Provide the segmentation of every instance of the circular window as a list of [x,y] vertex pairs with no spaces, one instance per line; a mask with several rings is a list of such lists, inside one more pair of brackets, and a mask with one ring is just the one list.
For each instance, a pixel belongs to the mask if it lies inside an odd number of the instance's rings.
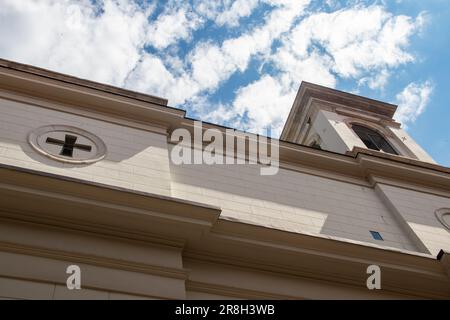
[[437,218],[441,223],[445,227],[449,230],[450,230],[450,208],[446,208],[444,209],[440,209],[435,212]]
[[31,146],[38,152],[43,155],[55,160],[68,163],[81,164],[93,163],[104,158],[106,154],[106,147],[102,140],[93,134],[81,129],[74,127],[62,125],[52,125],[38,128],[29,133],[28,140]]

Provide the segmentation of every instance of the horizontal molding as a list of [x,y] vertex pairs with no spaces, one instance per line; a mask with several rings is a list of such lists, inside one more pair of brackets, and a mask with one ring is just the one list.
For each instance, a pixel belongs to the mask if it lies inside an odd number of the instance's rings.
[[[266,262],[243,258],[239,258],[226,255],[221,255],[210,252],[186,252],[183,254],[184,260],[197,261],[204,263],[213,263],[222,266],[228,266],[252,272],[268,273],[274,276],[278,276],[291,277],[305,279],[319,283],[326,283],[332,286],[339,285],[356,289],[366,289],[366,283],[367,275],[364,268],[358,275],[354,273],[343,274],[338,272],[327,272],[311,269],[305,269],[299,266],[289,266],[278,264],[274,262],[270,264]],[[439,298],[446,298],[450,297],[450,291],[446,294],[426,290],[418,291],[418,287],[412,288],[405,286],[394,285],[390,281],[387,284],[383,276],[383,291],[388,293],[420,297]],[[366,267],[374,263],[380,266],[383,270],[392,269],[391,265],[381,263],[374,261],[363,263],[360,265]],[[348,264],[350,261],[336,259],[334,263],[339,263]],[[329,260],[329,266],[335,265]],[[408,271],[414,273],[413,268]],[[440,278],[445,281],[445,276]],[[275,256],[272,260],[278,260]],[[311,259],[318,259],[312,256]]]
[[22,212],[9,210],[7,211],[0,209],[0,222],[9,222],[36,226],[60,230],[66,230],[84,233],[104,238],[125,241],[138,244],[157,246],[163,248],[172,248],[183,249],[186,243],[185,239],[181,238],[168,237],[163,235],[132,231],[125,228],[115,228],[107,225],[99,224],[95,224],[75,219],[65,219],[54,217],[47,217],[39,214],[35,214],[28,212]]
[[354,109],[349,109],[341,107],[336,107],[335,109],[336,113],[343,115],[368,121],[373,122],[380,122],[383,120],[379,117],[370,115],[366,113],[359,112]]
[[142,123],[134,121],[130,121],[125,118],[118,117],[114,117],[105,113],[101,113],[89,110],[80,109],[71,105],[60,102],[51,101],[21,93],[13,92],[4,89],[0,89],[0,98],[37,107],[71,114],[83,117],[97,120],[119,125],[135,129],[142,130],[159,134],[167,135],[167,128],[157,123],[153,124],[149,122]]
[[242,299],[259,300],[297,300],[302,298],[300,297],[282,295],[259,291],[239,288],[208,283],[188,280],[186,282],[186,291],[192,291],[213,294],[220,295]]
[[184,118],[185,114],[184,110],[174,108],[159,104],[155,102],[144,101],[137,96],[131,97],[102,90],[96,89],[91,87],[60,80],[55,78],[43,76],[2,66],[0,60],[0,88],[15,93],[40,99],[69,105],[80,110],[103,114],[134,122],[145,124],[146,123],[158,124],[165,127],[170,126],[172,123]]
[[166,99],[143,93],[136,92],[122,88],[109,85],[97,82],[91,80],[83,79],[65,74],[34,66],[16,62],[4,59],[0,59],[0,67],[7,69],[25,73],[31,75],[39,76],[44,79],[50,79],[62,82],[97,90],[138,100],[162,105],[166,105],[168,101]]
[[56,201],[60,206],[62,202],[76,204],[82,206],[87,206],[93,209],[117,211],[140,215],[142,217],[197,225],[206,227],[212,225],[219,217],[221,209],[217,207],[182,199],[106,185],[90,181],[12,166],[0,164],[0,177],[1,175],[0,189],[7,193],[25,195],[41,200]]
[[132,262],[102,257],[69,252],[36,247],[26,246],[9,243],[0,242],[0,251],[27,255],[65,261],[69,261],[72,263],[81,263],[96,266],[110,268],[114,269],[155,275],[184,280],[188,278],[188,271],[184,269],[180,269]]
[[[183,258],[214,262],[285,275],[291,275],[361,287],[365,280],[365,268],[374,262],[384,268],[385,289],[392,292],[429,297],[448,297],[443,288],[449,280],[439,262],[428,255],[415,254],[382,247],[373,247],[309,235],[294,233],[237,222],[218,220],[221,209],[178,200],[170,197],[161,197],[149,194],[131,192],[96,184],[90,184],[74,179],[67,179],[54,175],[39,173],[24,169],[0,166],[2,181],[0,185],[1,207],[6,213],[12,210],[17,216],[9,214],[6,218],[26,220],[31,218],[33,222],[69,227],[71,219],[75,221],[73,228],[101,228],[105,227],[110,236],[114,236],[114,231],[123,228],[128,235],[148,233],[171,239],[176,236],[184,242]],[[138,270],[158,271],[139,264],[128,264],[115,260],[99,260],[95,257],[74,255],[75,259],[84,259],[89,264],[102,263],[106,267]],[[72,257],[68,252],[50,252],[39,251],[39,256],[56,254],[60,259]],[[330,264],[336,269],[332,273],[327,268]],[[26,250],[14,245],[12,250]],[[410,292],[414,286],[418,292]]]
[[386,177],[381,177],[374,174],[369,174],[369,180],[372,187],[376,186],[378,184],[382,184],[391,186],[395,187],[428,194],[448,198],[450,198],[450,190],[448,191],[420,185],[416,183],[412,183],[396,181],[395,179],[391,179]]

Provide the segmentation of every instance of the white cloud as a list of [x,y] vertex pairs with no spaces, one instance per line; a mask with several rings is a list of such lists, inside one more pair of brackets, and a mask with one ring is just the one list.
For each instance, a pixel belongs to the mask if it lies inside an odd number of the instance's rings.
[[241,19],[250,16],[260,3],[265,2],[270,2],[267,0],[217,0],[213,1],[207,0],[193,0],[193,10],[203,17],[214,21],[218,26],[237,27]]
[[145,54],[140,61],[138,65],[129,76],[128,82],[133,84],[134,90],[141,92],[153,92],[151,94],[163,96],[174,84],[175,79],[171,73],[166,68],[161,60],[156,56],[149,54]]
[[203,22],[201,18],[190,10],[189,6],[185,5],[178,8],[169,8],[147,27],[147,38],[146,40],[147,44],[159,49],[164,49],[170,45],[175,43],[182,39],[187,39],[191,37],[193,31],[200,27]]
[[433,84],[429,81],[422,83],[411,83],[405,87],[403,91],[396,96],[398,107],[394,118],[401,123],[407,126],[410,123],[416,121],[417,117],[424,112],[428,104],[433,90]]
[[210,20],[215,20],[220,13],[225,11],[230,8],[232,4],[232,0],[218,0],[214,1],[202,0],[193,0],[193,10],[200,15]]
[[150,13],[150,7],[145,10],[131,1],[119,1],[105,0],[103,8],[103,13],[99,13],[89,0],[77,1],[25,1],[3,0],[0,6],[0,57],[40,66],[81,77],[121,86],[125,78],[135,65],[140,56],[140,49],[143,44],[147,18]]
[[248,17],[257,6],[259,4],[259,0],[235,0],[228,9],[220,13],[215,20],[219,26],[226,25],[235,27],[239,24],[239,20],[244,17]]
[[342,9],[332,13],[314,13],[304,19],[282,37],[282,45],[268,58],[277,69],[277,74],[271,77],[265,76],[239,90],[234,101],[228,108],[234,112],[229,112],[224,116],[234,121],[240,119],[239,127],[244,127],[250,131],[262,133],[264,128],[270,125],[274,135],[281,132],[282,127],[294,100],[295,94],[301,81],[307,81],[331,87],[335,87],[339,77],[354,78],[360,86],[365,85],[372,89],[382,89],[387,84],[391,69],[414,59],[406,50],[410,36],[419,29],[422,24],[419,18],[415,20],[404,16],[393,16],[380,6],[371,6]]
[[[245,71],[252,57],[269,51],[273,42],[290,29],[294,20],[303,13],[304,7],[308,4],[309,0],[291,2],[282,3],[267,16],[264,24],[235,38],[227,39],[220,45],[208,42],[200,43],[186,56],[186,60],[190,66],[185,68],[176,75],[172,75],[171,84],[163,89],[153,87],[154,82],[144,82],[132,74],[127,82],[127,87],[151,92],[152,89],[168,98],[171,104],[180,104],[193,99],[202,93],[216,90],[220,84],[237,71]],[[151,74],[157,78],[160,72],[164,80],[169,72],[166,67],[163,71],[161,67],[165,63],[161,60],[161,64],[147,63],[142,63],[147,59],[143,58],[133,73],[146,74]]]
[[359,87],[360,86],[367,85],[370,89],[374,90],[379,89],[384,89],[388,82],[390,76],[390,72],[386,69],[382,69],[382,70],[369,75],[369,76],[361,78],[358,82]]
[[332,70],[342,77],[358,77],[363,71],[376,69],[380,67],[394,67],[413,60],[412,56],[404,49],[408,44],[410,36],[422,26],[421,18],[415,20],[405,16],[394,16],[386,11],[382,6],[371,6],[339,10],[331,13],[319,13],[311,15],[300,23],[285,40],[285,49],[298,58],[305,57],[311,47],[316,47],[320,45],[321,50],[332,58],[333,62]]
[[[244,128],[249,131],[262,134],[266,134],[266,128],[270,127],[273,136],[277,136],[281,133],[283,126],[293,102],[298,89],[299,79],[303,79],[316,83],[332,87],[335,86],[336,80],[327,67],[326,57],[322,57],[313,53],[310,57],[301,61],[301,63],[284,60],[285,66],[290,66],[292,63],[292,69],[284,70],[277,76],[264,76],[258,80],[238,90],[235,100],[228,108],[229,112],[222,116],[223,120],[234,120],[234,125]],[[278,56],[276,57],[281,59],[284,57]]]
[[[360,4],[352,7],[343,8],[334,1],[328,1],[329,6],[342,8],[331,13],[309,12],[305,10],[311,0],[225,0],[217,1],[195,0],[190,1],[172,0],[165,2],[161,13],[153,17],[154,5],[143,6],[132,0],[106,0],[95,2],[88,0],[40,0],[32,1],[0,0],[0,57],[41,66],[77,76],[166,97],[171,105],[185,104],[197,112],[202,119],[224,122],[256,132],[261,132],[270,124],[274,135],[280,132],[301,81],[304,80],[334,87],[342,77],[353,81],[359,85],[376,90],[385,88],[394,69],[415,59],[407,50],[411,36],[418,33],[429,19],[424,12],[415,19],[389,13],[385,6],[375,5],[366,7]],[[260,73],[267,70],[261,66],[268,66],[271,72],[237,89],[235,99],[214,105],[207,98],[236,72],[245,72],[254,57],[258,60]],[[401,104],[398,115],[406,122],[413,121],[424,109],[431,90],[426,84],[410,84],[398,97]],[[218,43],[214,38],[198,41],[192,38],[195,31],[206,26],[209,19],[215,24],[214,28],[238,26],[242,19],[251,15],[263,3],[270,7],[265,14],[240,30],[236,28],[232,30],[233,36]],[[190,52],[181,51],[178,45],[181,40],[191,41]],[[151,54],[143,50],[146,45],[154,47]]]
[[296,91],[282,85],[280,81],[270,76],[264,76],[259,80],[254,82],[243,88],[238,91],[237,96],[233,104],[233,109],[241,117],[245,115],[251,120],[246,125],[246,129],[252,132],[265,133],[265,129],[270,126],[272,130],[272,135],[277,136],[281,133],[281,129],[283,125],[295,97]]
[[269,50],[274,40],[280,37],[282,33],[288,31],[292,24],[294,19],[302,13],[304,8],[309,2],[309,0],[291,2],[277,9],[273,10],[267,18],[265,24],[249,32],[243,34],[236,38],[228,39],[220,46],[208,43],[199,45],[191,55],[190,60],[192,66],[193,78],[207,89],[216,87],[219,82],[227,78],[237,70],[244,71],[247,67],[251,57]]

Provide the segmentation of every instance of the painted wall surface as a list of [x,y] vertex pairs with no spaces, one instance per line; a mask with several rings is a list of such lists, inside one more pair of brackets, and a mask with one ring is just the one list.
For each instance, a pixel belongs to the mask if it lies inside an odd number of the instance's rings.
[[[255,165],[175,165],[171,164],[172,196],[222,207],[221,218],[235,220],[293,232],[307,233],[317,235],[327,235],[415,251],[416,247],[372,188],[325,178],[281,168],[276,176],[259,176],[259,167]],[[384,241],[374,240],[369,231],[377,231],[382,234]]]
[[402,141],[401,146],[405,151],[405,155],[411,155],[412,157],[425,162],[432,163],[436,163],[428,153],[412,139],[408,133],[402,128],[395,128],[389,127],[389,130],[394,134],[398,141]]
[[[426,251],[410,232],[409,227],[396,219],[396,214],[372,188],[281,168],[277,176],[260,176],[258,166],[246,165],[222,165],[218,166],[198,165],[175,165],[169,162],[169,151],[166,136],[97,120],[6,100],[0,100],[0,111],[2,115],[0,125],[0,163],[8,164],[58,174],[130,189],[172,196],[218,206],[224,209],[220,218],[236,220],[283,230],[319,235],[328,235],[385,246],[416,251]],[[99,136],[107,144],[108,151],[106,159],[91,165],[74,165],[57,162],[36,153],[27,142],[27,134],[35,128],[52,124],[61,124],[79,127]],[[423,241],[441,242],[427,245],[434,252],[443,246],[448,232],[442,228],[435,231],[437,239]],[[425,211],[435,223],[439,223],[434,216],[437,205]],[[332,114],[323,111],[323,121],[331,126]],[[374,240],[369,231],[378,231],[385,241]],[[413,229],[420,237],[428,235],[418,228]],[[418,199],[416,195],[406,193],[405,198]],[[423,203],[432,201],[427,196]],[[397,201],[395,193],[394,197],[393,202]]]
[[[167,136],[146,131],[57,111],[7,100],[0,99],[0,163],[7,164],[82,179],[119,187],[165,195],[170,195],[170,176],[167,149]],[[59,162],[48,158],[36,152],[28,143],[27,136],[32,130],[47,125],[66,125],[78,127],[94,134],[104,141],[107,147],[107,154],[105,159],[90,165],[76,165]]]
[[[250,298],[258,299],[275,297],[317,299],[394,299],[415,297],[387,291],[368,290],[362,286],[349,286],[338,283],[280,273],[266,272],[253,268],[245,268],[214,262],[184,258],[181,251],[168,247],[154,246],[136,241],[128,241],[102,237],[84,232],[60,230],[44,226],[30,226],[25,223],[1,223],[0,238],[0,299],[99,299],[103,300],[124,299],[222,299]],[[67,266],[77,264],[81,270],[81,290],[68,290],[65,283],[69,275],[65,273]],[[155,269],[165,267],[188,271],[187,279],[156,273]],[[26,248],[39,248],[39,254],[28,252]],[[4,246],[7,242],[15,244],[14,249]],[[84,259],[90,263],[76,261],[77,257]],[[113,265],[114,260],[119,263]]]
[[[358,184],[317,175],[305,168],[300,168],[303,172],[281,168],[276,176],[261,176],[258,165],[175,165],[171,163],[169,155],[173,145],[167,144],[167,136],[111,123],[6,100],[0,100],[0,163],[81,179],[129,189],[170,196],[216,206],[222,208],[221,218],[276,229],[325,237],[329,236],[392,248],[435,254],[441,249],[450,250],[450,234],[434,215],[439,208],[450,208],[450,198],[379,184],[373,188],[362,182]],[[202,286],[239,288],[250,297],[261,298],[257,294],[263,293],[296,298],[406,298],[400,294],[379,293],[323,281],[234,267],[222,264],[184,259],[182,250],[121,239],[110,238],[86,232],[72,232],[47,226],[1,221],[0,230],[0,299],[51,299],[82,298],[86,299],[233,298],[237,296],[202,291]],[[27,134],[35,128],[53,124],[68,125],[82,128],[100,137],[108,148],[106,159],[91,165],[70,165],[51,160],[35,152],[27,142]],[[64,285],[66,277],[65,268],[80,256],[92,262],[81,266],[87,276],[85,291],[68,291]],[[185,278],[163,274],[159,269],[170,268],[190,273]],[[44,254],[26,253],[26,248],[39,247]],[[369,231],[378,231],[385,241],[374,240]],[[52,257],[51,252],[58,252],[60,256]],[[16,249],[4,245],[13,243]]]
[[383,127],[376,123],[366,122],[360,119],[342,115],[332,112],[324,110],[319,110],[314,118],[310,134],[317,134],[322,142],[322,149],[344,154],[356,147],[367,148],[361,140],[349,126],[348,124],[354,121],[359,124],[368,126],[373,125],[385,133],[383,136],[394,148],[400,155],[430,163],[436,163],[408,134],[404,129],[390,126],[388,127]]
[[344,121],[345,117],[325,110],[319,110],[311,127],[315,130],[323,142],[324,149],[335,152],[344,154],[348,151],[350,151],[356,146],[365,148],[364,144],[347,125]]
[[[434,216],[434,211],[442,207],[450,207],[449,199],[418,193],[382,188],[383,194],[379,194],[371,187],[335,180],[297,171],[282,169],[274,176],[261,176],[259,167],[255,165],[175,165],[168,160],[172,145],[167,145],[167,136],[106,122],[7,100],[0,100],[0,162],[6,164],[48,172],[145,192],[167,195],[217,206],[223,209],[221,218],[239,221],[294,232],[326,236],[332,236],[406,250],[437,253],[439,249],[449,248],[450,241],[449,234]],[[74,165],[57,162],[35,152],[27,142],[27,135],[35,128],[53,124],[71,125],[92,132],[104,141],[108,150],[106,159],[91,165]],[[320,116],[315,122],[330,125],[329,129],[338,132],[342,137],[341,127],[332,124],[332,116],[339,116],[320,110]],[[378,231],[385,241],[374,240],[370,231]],[[431,221],[424,223],[422,215]],[[347,134],[355,135],[347,128]],[[411,209],[411,202],[416,204]]]
[[447,209],[450,214],[450,199],[448,198],[417,191],[379,184],[378,186],[393,209],[392,211],[397,217],[398,221],[404,225],[410,234],[415,235],[418,246],[424,246],[432,255],[436,256],[440,250],[450,250],[450,231],[440,222],[436,216],[436,211],[442,209]]

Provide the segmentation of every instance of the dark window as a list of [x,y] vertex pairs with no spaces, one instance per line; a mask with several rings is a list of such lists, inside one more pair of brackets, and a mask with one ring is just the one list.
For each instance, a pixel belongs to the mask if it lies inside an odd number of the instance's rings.
[[377,240],[383,241],[383,239],[380,233],[375,231],[370,231],[371,234],[374,239]]
[[363,126],[353,125],[352,128],[354,131],[364,143],[366,147],[373,150],[382,151],[392,154],[398,154],[387,141],[377,132]]

